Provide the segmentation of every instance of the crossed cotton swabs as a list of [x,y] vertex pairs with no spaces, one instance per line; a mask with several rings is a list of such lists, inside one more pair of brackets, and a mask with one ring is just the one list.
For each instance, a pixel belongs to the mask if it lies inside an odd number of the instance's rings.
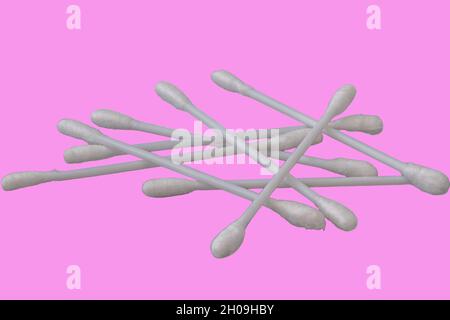
[[[295,226],[310,229],[325,229],[325,218],[342,230],[351,231],[357,226],[357,219],[353,212],[345,206],[314,191],[311,187],[388,185],[410,184],[429,194],[438,195],[447,193],[449,186],[449,178],[439,171],[419,165],[400,161],[341,132],[340,130],[355,131],[377,134],[382,131],[382,122],[377,116],[355,115],[332,121],[335,116],[344,112],[351,103],[356,93],[353,85],[345,85],[336,91],[322,116],[318,121],[254,89],[227,71],[217,71],[212,74],[212,80],[223,89],[249,97],[306,125],[280,128],[280,137],[269,137],[268,144],[277,139],[279,150],[278,159],[285,162],[278,168],[269,153],[258,149],[258,143],[248,142],[226,130],[224,126],[195,106],[180,90],[170,83],[161,82],[156,85],[156,92],[161,98],[179,110],[187,112],[210,128],[217,130],[222,134],[226,142],[224,146],[214,145],[219,156],[236,147],[235,153],[244,153],[273,173],[272,179],[236,180],[224,180],[152,152],[162,150],[168,150],[178,146],[179,142],[171,140],[131,145],[105,135],[98,130],[75,120],[63,119],[58,124],[58,130],[63,134],[86,141],[88,145],[71,148],[65,151],[64,158],[69,164],[104,159],[124,154],[132,155],[142,160],[66,171],[29,171],[12,173],[2,179],[3,190],[13,190],[48,182],[82,178],[157,167],[163,167],[193,179],[169,178],[146,181],[142,189],[146,195],[154,197],[166,197],[180,195],[199,190],[221,189],[252,202],[242,215],[221,231],[211,242],[211,253],[218,258],[226,257],[237,251],[243,242],[247,227],[262,206],[268,207]],[[304,155],[309,147],[322,141],[322,133],[399,171],[401,175],[378,177],[376,168],[368,162],[344,158],[322,159]],[[92,121],[99,126],[112,129],[135,130],[171,137],[175,129],[150,124],[110,110],[98,110],[92,114]],[[327,178],[294,178],[289,171],[298,163],[317,167],[346,176]],[[316,208],[297,202],[270,198],[272,194],[279,187],[293,189],[312,202]],[[193,159],[208,157],[194,150],[189,156]],[[248,189],[262,188],[259,193]],[[282,151],[295,148],[291,153]],[[212,141],[203,141],[204,146]]]

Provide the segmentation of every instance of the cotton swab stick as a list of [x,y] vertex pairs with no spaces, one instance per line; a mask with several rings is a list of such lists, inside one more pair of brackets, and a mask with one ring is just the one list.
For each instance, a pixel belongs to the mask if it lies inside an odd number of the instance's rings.
[[[143,193],[148,196],[157,198],[170,197],[188,194],[195,191],[208,190],[217,190],[217,189],[201,182],[179,178],[162,178],[160,179],[152,179],[145,182],[142,187]],[[409,181],[404,176],[377,176],[375,177],[339,177],[317,178],[298,178],[298,180],[310,187],[344,187],[369,186],[409,185]],[[268,179],[246,179],[242,180],[227,180],[228,182],[247,189],[257,189],[264,188],[270,180]],[[284,181],[277,187],[282,188],[290,188],[289,184]]]
[[[61,181],[78,179],[113,174],[146,169],[156,167],[158,167],[145,161],[131,161],[127,162],[79,169],[69,170],[34,171],[27,171],[11,173],[3,177],[2,182],[2,186],[5,191],[9,191],[32,186],[48,182],[57,181]],[[310,185],[310,181],[304,184],[311,186],[317,186],[315,185]],[[355,174],[347,176],[355,176]],[[362,176],[366,176],[364,173]]]
[[[134,119],[132,117],[116,111],[108,109],[101,109],[94,111],[91,115],[91,120],[97,125],[104,128],[123,130],[132,130],[145,132],[168,137],[171,137],[175,129],[152,124]],[[362,132],[370,134],[377,134],[381,132],[383,128],[382,120],[378,116],[372,115],[361,115],[350,115],[330,122],[329,126],[339,130],[353,131]],[[293,126],[289,127],[285,127],[277,128],[282,134],[293,130],[304,129],[304,126]],[[270,132],[271,129],[262,129]],[[259,133],[261,129],[256,132]]]
[[[175,129],[160,126],[137,120],[129,116],[119,112],[108,109],[101,109],[94,111],[91,115],[91,120],[97,125],[104,128],[123,130],[132,130],[145,132],[168,137],[172,136]],[[378,116],[370,115],[351,115],[332,121],[328,126],[341,130],[362,132],[372,134],[377,134],[381,132],[383,128],[382,120]],[[304,126],[293,126],[289,127],[276,128],[282,133],[285,133],[294,130],[308,128]],[[270,136],[270,131],[274,129],[259,129],[257,132],[258,135],[263,130]]]
[[335,116],[343,112],[349,105],[353,98],[351,93],[348,94],[349,88],[344,87],[334,96],[325,113],[291,155],[265,186],[258,196],[237,220],[233,222],[220,232],[213,240],[211,246],[211,250],[214,256],[218,258],[224,258],[234,253],[241,245],[244,239],[246,229],[258,211],[276,189],[281,182],[288,177],[290,171],[304,154],[312,143],[315,138],[321,131],[331,120]]
[[[62,134],[86,141],[88,143],[103,145],[113,149],[119,150],[128,154],[133,155],[151,164],[163,167],[205,183],[241,197],[252,200],[257,193],[226,182],[218,178],[186,166],[175,163],[168,159],[151,153],[102,134],[99,130],[95,129],[75,120],[63,119],[58,124],[58,129]],[[272,199],[264,205],[270,208],[292,224],[309,229],[323,229],[325,224],[322,214],[318,210],[302,204],[290,201],[276,200]]]
[[[66,163],[78,163],[106,159],[116,156],[123,155],[123,153],[108,148],[104,146],[94,145],[84,145],[70,148],[64,151],[64,159]],[[297,146],[310,129],[304,128],[293,131],[290,131],[273,138],[272,140],[267,140],[267,149],[270,149],[270,145],[273,143],[278,143],[278,150],[287,150]],[[134,146],[147,151],[155,151],[172,150],[170,149],[185,147],[185,144],[178,141],[162,141],[158,142],[135,144]],[[314,142],[315,145],[322,141],[323,136],[319,136]],[[226,155],[231,155],[229,151]]]
[[[32,171],[26,171],[10,173],[2,178],[1,182],[3,190],[7,191],[11,191],[53,181],[62,181],[107,175],[140,170],[156,167],[158,166],[151,164],[146,161],[131,161],[122,163],[98,166],[71,170]],[[326,178],[327,179],[334,179],[329,182],[325,180],[324,185],[316,185],[320,183],[312,182],[307,178],[299,180],[311,187],[322,187],[341,186],[341,184],[334,185],[335,181],[343,184],[347,180],[333,180],[336,179],[345,179],[347,178]],[[202,184],[193,180],[194,185],[189,184],[186,193],[192,192],[197,189],[190,189],[199,186],[203,186],[204,190],[213,190],[215,188],[205,189],[206,184]],[[185,181],[191,180],[176,179],[170,179],[175,184],[180,183],[180,188]],[[171,188],[178,188],[174,186],[168,186],[164,192],[168,192],[168,196],[172,196]],[[156,187],[156,180],[151,180],[155,182],[155,188],[152,183],[151,190],[158,190],[159,187]],[[280,187],[288,187],[284,182]],[[264,182],[257,182],[261,185]],[[377,180],[373,180],[375,184]],[[355,183],[355,186],[360,185]],[[320,179],[326,179],[324,178],[317,178]],[[263,181],[265,180],[256,180]]]
[[[173,85],[166,82],[161,82],[156,85],[156,92],[162,99],[178,109],[189,113],[209,127],[219,130],[230,145],[236,145],[239,150],[244,150],[248,156],[272,172],[276,172],[278,168],[271,160],[253,148],[248,148],[246,143],[234,135],[228,133],[224,127],[195,106],[192,103],[186,95]],[[357,221],[356,217],[349,209],[333,200],[323,197],[300,182],[296,180],[290,175],[284,179],[291,185],[291,187],[314,203],[326,217],[339,228],[346,231],[350,231],[356,227]],[[346,87],[336,93],[336,99],[332,99],[333,103],[339,104],[350,103],[355,93],[354,87]]]
[[[141,122],[137,122],[137,125],[132,126],[136,120],[126,115],[110,110],[103,109],[95,111],[92,115],[93,122],[102,127],[116,129],[133,130],[146,125],[151,128],[151,133],[167,136],[170,131],[174,133],[175,129],[167,128]],[[91,145],[85,145],[81,146],[75,146],[64,151],[64,159],[66,163],[79,163],[107,159],[116,156],[121,155],[121,153],[109,149],[103,146]],[[343,130],[364,132],[373,134],[381,131],[383,125],[380,118],[376,116],[366,115],[352,115],[331,122],[330,126],[338,126],[339,129]],[[140,148],[149,151],[159,151],[188,146],[190,144],[185,142],[181,144],[177,141],[160,141],[158,142],[146,143],[135,145]],[[290,127],[278,128],[280,135],[293,131],[303,132],[306,135],[308,128],[304,126],[294,126]],[[258,129],[257,135],[264,133],[269,139],[272,135],[272,129]],[[323,137],[321,134],[314,143],[315,144],[322,142]],[[201,141],[203,145],[209,144],[211,142],[207,139]],[[241,138],[244,133],[237,133]]]
[[[107,109],[100,109],[95,111],[91,115],[91,121],[98,126],[105,128],[119,130],[126,130],[139,131],[173,138],[177,129],[168,128],[138,120],[122,113]],[[183,141],[185,146],[195,145],[197,146],[210,144],[211,140],[207,137],[202,135],[197,135],[190,133],[191,141]]]
[[[354,115],[346,116],[330,122],[328,126],[336,129],[354,132],[359,132],[373,135],[381,133],[383,129],[383,123],[380,117],[373,115],[358,114]],[[268,129],[257,129],[256,133],[258,137],[262,135],[268,138],[270,138],[273,130],[276,129],[279,134],[283,134],[295,130],[304,129],[309,127],[305,126],[287,126],[289,127],[284,127]],[[235,133],[238,137],[243,138],[248,133],[244,132],[237,132]]]
[[[450,184],[448,177],[440,171],[412,163],[406,163],[396,159],[374,148],[331,127],[329,127],[323,131],[327,135],[399,171],[404,176],[415,186],[419,189],[430,194],[437,195],[444,194],[448,191]],[[226,90],[239,93],[244,96],[247,96],[311,127],[317,122],[314,119],[254,89],[227,71],[217,71],[212,74],[212,80],[219,86]]]
[[[336,129],[341,130],[353,132],[359,132],[374,135],[381,133],[383,129],[383,124],[382,120],[379,116],[373,115],[358,114],[356,115],[352,115],[340,118],[330,122],[328,126]],[[292,126],[288,127],[284,127],[278,128],[280,133],[284,133],[302,128],[305,128],[305,126]]]
[[[119,130],[126,130],[139,131],[173,138],[177,129],[174,129],[148,123],[143,121],[137,120],[127,115],[108,109],[100,109],[95,111],[91,115],[91,121],[98,126],[105,128]],[[213,142],[202,135],[196,135],[190,134],[190,141],[181,141],[183,142],[182,146],[192,146],[190,145],[198,146],[211,144],[209,143]]]

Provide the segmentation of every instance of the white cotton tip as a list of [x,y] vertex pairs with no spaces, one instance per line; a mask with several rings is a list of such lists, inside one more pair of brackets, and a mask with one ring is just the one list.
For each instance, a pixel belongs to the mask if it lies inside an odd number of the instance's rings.
[[323,215],[319,210],[297,202],[285,200],[271,200],[270,204],[270,208],[276,212],[285,219],[291,224],[298,227],[302,227],[308,229],[322,230],[325,229],[325,219]]
[[176,108],[181,110],[185,110],[185,105],[191,104],[190,99],[179,89],[174,85],[167,82],[160,81],[155,87],[155,90],[159,97]]
[[154,179],[146,181],[142,186],[142,190],[144,194],[150,197],[156,197],[156,198],[177,196],[190,193],[196,190],[197,183],[194,181],[185,179],[177,178],[164,178],[160,179]]
[[412,163],[407,163],[402,171],[403,176],[407,178],[409,182],[421,190],[430,194],[435,195],[441,195],[447,193],[449,186],[449,179],[446,175],[441,172],[437,170],[426,167]]
[[[279,150],[286,150],[298,147],[298,146],[304,139],[310,131],[312,129],[297,129],[299,130],[295,130],[279,135],[278,140],[279,138]],[[322,142],[323,140],[323,134],[318,134],[313,143],[314,144],[318,144]],[[277,139],[275,138],[270,138],[273,139]]]
[[65,135],[70,136],[74,138],[83,140],[89,143],[95,144],[95,137],[101,135],[102,135],[100,131],[87,125],[76,120],[66,119],[62,119],[64,120],[60,120],[57,126],[59,132]]
[[325,216],[329,220],[337,227],[342,230],[346,231],[350,231],[354,229],[357,225],[357,218],[351,210],[347,208],[343,205],[333,200],[322,197],[315,203],[319,209]]
[[100,160],[109,158],[118,154],[118,153],[112,150],[107,147],[100,145],[85,145],[81,146],[77,146],[64,150],[64,159],[66,163],[80,163],[90,161]]
[[373,115],[353,115],[345,117],[336,120],[330,123],[330,126],[338,130],[342,130],[356,132],[361,132],[369,134],[374,135],[381,133],[383,129],[383,122],[381,118],[377,116]]
[[211,251],[214,257],[219,258],[224,258],[231,255],[238,250],[242,243],[244,239],[245,235],[245,230],[239,222],[234,222],[220,232],[213,240],[211,244]]
[[344,158],[338,158],[331,160],[336,166],[335,172],[348,177],[364,177],[377,176],[378,172],[375,166],[374,166],[368,162],[359,160],[348,159]]
[[29,171],[24,172],[20,172],[12,173],[3,177],[1,182],[3,190],[10,191],[18,189],[36,185],[47,182],[52,181],[55,177],[56,172],[45,172]]
[[104,109],[94,111],[91,115],[91,121],[97,125],[104,128],[129,130],[133,129],[133,125],[134,119],[128,116],[118,112],[110,110]]
[[245,96],[247,92],[252,89],[251,87],[246,84],[238,78],[232,74],[224,70],[219,70],[211,73],[211,78],[217,85],[226,90],[239,93]]
[[345,111],[349,106],[353,100],[356,94],[356,88],[352,85],[348,84],[343,86],[337,90],[333,96],[330,101],[327,109],[327,113],[331,113],[335,116]]

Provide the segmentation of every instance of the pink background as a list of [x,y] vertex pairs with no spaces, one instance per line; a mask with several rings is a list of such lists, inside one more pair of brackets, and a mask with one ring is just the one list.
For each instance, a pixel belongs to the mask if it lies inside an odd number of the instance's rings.
[[[216,69],[228,69],[252,85],[314,117],[319,117],[332,93],[342,84],[352,82],[358,89],[358,96],[345,115],[356,113],[378,114],[384,120],[385,130],[380,136],[352,135],[402,160],[419,163],[450,173],[448,139],[448,91],[450,68],[448,1],[169,1],[74,1],[82,9],[82,31],[69,31],[66,27],[68,1],[3,1],[0,13],[0,99],[2,156],[0,175],[23,170],[66,169],[91,165],[68,165],[63,163],[62,150],[82,143],[61,135],[54,128],[59,119],[67,117],[89,122],[89,114],[97,108],[111,108],[155,124],[192,129],[193,119],[162,102],[152,91],[156,81],[169,80],[182,88],[198,106],[229,128],[260,128],[293,125],[297,122],[255,102],[220,90],[210,81],[209,74]],[[199,192],[178,198],[152,199],[141,194],[141,185],[146,179],[177,175],[161,168],[62,183],[51,183],[12,192],[0,192],[0,298],[238,298],[370,298],[450,298],[449,215],[450,196],[431,196],[409,186],[316,189],[322,194],[341,201],[356,212],[360,222],[355,232],[343,233],[329,223],[325,233],[295,229],[265,208],[256,216],[239,251],[229,259],[217,260],[208,251],[212,237],[245,210],[249,202],[223,192]],[[370,159],[328,138],[322,145],[313,147],[308,155]],[[259,178],[259,168],[254,165],[200,167],[223,178]],[[366,7],[374,2],[382,7],[382,31],[369,31],[366,27]],[[82,290],[66,289],[66,268],[73,263],[82,269]],[[382,290],[366,289],[366,268],[373,263],[382,269]],[[113,136],[132,142],[161,141],[158,136],[103,130]],[[298,166],[293,172],[299,176],[330,176],[325,172]],[[275,197],[303,201],[302,197],[290,190],[277,191]],[[397,173],[374,161],[382,175]]]

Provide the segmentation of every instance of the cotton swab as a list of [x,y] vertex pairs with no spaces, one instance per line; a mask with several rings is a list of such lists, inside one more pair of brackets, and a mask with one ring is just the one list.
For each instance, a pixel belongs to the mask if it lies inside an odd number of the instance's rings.
[[[79,163],[91,161],[107,159],[116,156],[123,155],[123,153],[108,148],[104,146],[94,145],[84,145],[70,148],[64,151],[64,159],[66,163]],[[294,131],[290,131],[273,138],[267,139],[266,145],[262,144],[269,150],[272,143],[278,144],[278,150],[288,150],[298,145],[310,129],[304,128],[302,129],[298,129]],[[162,141],[158,142],[135,144],[134,146],[147,151],[156,151],[171,150],[177,148],[185,147],[185,144],[178,141]],[[322,141],[323,136],[319,136],[314,142],[315,145]],[[231,155],[229,151],[226,155]]]
[[[321,131],[331,120],[335,116],[343,112],[350,104],[353,98],[351,93],[347,92],[352,90],[349,88],[341,88],[333,98],[324,114],[300,144],[286,161],[270,180],[256,198],[240,217],[221,231],[213,240],[211,246],[211,250],[214,256],[220,258],[226,257],[234,253],[241,245],[244,239],[246,229],[258,211],[276,189],[283,180],[288,177],[290,171],[304,154],[312,143],[315,138]],[[291,184],[289,180],[285,181]]]
[[[376,168],[370,163],[366,161],[350,159],[346,158],[324,159],[315,157],[307,156],[303,156],[298,162],[302,164],[323,169],[342,175],[349,177],[370,176],[377,176],[378,172]],[[279,150],[278,159],[283,160],[287,160],[287,159],[291,153],[282,151]]]
[[[61,181],[91,177],[140,170],[157,167],[144,161],[133,161],[121,163],[71,170],[31,171],[16,172],[6,175],[2,180],[2,185],[5,192],[53,181]],[[298,162],[303,164],[321,168],[350,177],[363,176],[376,176],[378,171],[370,163],[363,161],[343,158],[331,159],[322,159],[313,157],[303,156]],[[207,159],[203,155],[201,150],[198,151],[188,152],[184,155],[192,161],[199,159]],[[114,150],[100,145],[85,145],[103,148],[103,152],[115,152]],[[290,153],[280,151],[279,156],[285,160],[289,157]],[[280,147],[284,144],[280,142]],[[189,164],[189,161],[184,162]],[[133,145],[138,147],[140,145]]]
[[[210,190],[218,190],[218,189],[197,181],[179,178],[161,178],[159,179],[152,179],[145,182],[142,187],[143,193],[148,196],[157,198],[170,197],[188,194],[195,191]],[[310,187],[345,187],[368,186],[408,185],[409,181],[404,176],[377,176],[375,177],[338,177],[316,178],[298,178],[298,180]],[[264,188],[270,180],[268,179],[244,179],[242,180],[227,180],[227,182],[234,184],[247,189],[257,189]],[[284,181],[277,187],[282,188],[290,188],[289,184]]]
[[[33,171],[29,171],[17,172],[6,175],[2,180],[2,186],[5,191],[9,191],[32,186],[48,182],[69,180],[113,174],[146,169],[156,167],[158,167],[145,161],[131,161],[127,162],[79,169],[69,170]],[[327,170],[352,177],[359,176],[370,176],[370,164],[363,161],[341,158],[328,160],[303,156],[298,162],[318,167],[324,167],[324,162]],[[202,155],[196,155],[196,151],[189,156],[192,159],[199,159]]]
[[[107,175],[158,167],[145,161],[131,161],[122,163],[98,166],[93,167],[69,170],[32,171],[26,171],[10,173],[2,178],[1,182],[3,190],[7,191],[11,191],[53,181],[62,181]],[[319,187],[346,186],[346,178],[337,177],[335,178],[311,178],[313,179],[333,179],[329,181],[324,180],[323,185],[318,182],[314,180],[309,180],[309,178],[299,179],[302,182],[311,187]],[[186,190],[182,194],[191,192],[197,189],[190,189],[198,186],[205,189],[198,190],[216,190],[212,187],[206,188],[204,184],[194,181],[193,184],[189,183]],[[235,180],[230,182],[237,184],[241,181],[244,187],[246,186],[245,181],[258,181],[254,188],[259,188],[263,184],[264,180]],[[377,177],[368,177],[370,181],[374,181],[375,185],[380,185],[385,180],[376,180]],[[178,179],[180,180],[173,180],[173,183],[183,183],[190,180]],[[353,178],[348,178],[349,183],[356,181],[361,183],[358,176],[355,181]],[[171,185],[163,192],[168,192],[171,197]],[[151,190],[159,190],[156,186],[156,180],[151,180],[155,182],[155,187],[152,186]],[[280,187],[288,187],[284,182]],[[354,184],[357,186],[366,184]],[[253,185],[252,182],[249,182],[249,185]],[[380,184],[376,182],[380,181]]]
[[[396,159],[374,148],[331,127],[329,127],[323,131],[327,135],[399,171],[404,176],[415,186],[419,189],[430,194],[439,195],[447,193],[450,183],[449,178],[440,171],[412,163],[406,163]],[[317,122],[314,119],[254,89],[227,71],[220,70],[212,73],[212,80],[219,86],[226,90],[239,93],[242,95],[247,96],[311,127]]]
[[[252,200],[255,197],[256,193],[232,184],[218,178],[186,166],[175,163],[170,160],[104,135],[100,131],[75,120],[63,119],[58,124],[58,129],[62,134],[86,141],[88,143],[103,145],[140,158],[151,164],[160,166],[208,184],[241,197]],[[270,200],[266,205],[292,224],[309,229],[323,229],[325,224],[322,214],[318,210],[302,204],[290,201],[278,200]]]
[[[146,169],[155,167],[159,167],[144,161],[131,161],[122,163],[98,166],[93,167],[70,170],[33,171],[26,171],[10,173],[2,178],[2,188],[6,191],[10,191],[22,188],[29,187],[47,182],[71,180],[113,174]],[[311,186],[308,181],[307,185]]]
[[[127,115],[108,109],[101,109],[94,111],[91,115],[91,121],[100,127],[118,130],[126,130],[139,131],[173,138],[175,137],[176,129],[169,128],[156,125],[135,119]],[[182,143],[180,147],[208,145],[212,142],[211,139],[205,139],[207,136],[190,134],[190,141],[181,141]]]
[[[178,109],[189,113],[209,127],[220,130],[227,142],[231,145],[236,145],[239,150],[244,150],[248,156],[260,164],[265,166],[270,172],[275,172],[279,169],[271,160],[253,148],[248,148],[246,143],[237,137],[228,133],[224,127],[195,106],[192,103],[186,95],[173,85],[166,82],[159,82],[156,86],[156,92],[162,99]],[[357,221],[356,217],[349,209],[333,200],[323,197],[300,182],[296,180],[289,174],[285,179],[294,189],[314,203],[326,217],[339,228],[346,231],[350,231],[356,227]],[[340,104],[350,103],[355,93],[354,87],[346,87],[336,93],[336,99],[332,99],[333,103]]]
[[9,191],[54,181],[62,181],[113,174],[150,168],[157,167],[157,165],[151,164],[146,161],[135,161],[131,162],[128,162],[117,164],[98,166],[94,167],[62,171],[63,170],[39,171],[24,171],[11,173],[3,177],[1,182],[3,190]]
[[[104,128],[123,130],[132,130],[145,132],[168,137],[172,136],[175,129],[152,124],[135,119],[132,117],[116,111],[108,109],[101,109],[94,111],[91,115],[91,120],[97,125]],[[378,116],[370,115],[350,115],[330,122],[329,126],[339,130],[354,131],[372,134],[377,134],[381,132],[383,128],[382,120]],[[290,127],[285,127],[277,128],[282,134],[293,130],[304,129],[308,127],[302,126],[292,126]],[[262,129],[257,130],[257,135],[264,130],[270,137],[270,131],[275,128],[270,129]]]
[[[373,115],[359,114],[342,117],[330,122],[328,126],[334,128],[338,130],[342,130],[352,132],[359,132],[374,135],[381,133],[383,129],[383,121],[379,116]],[[284,127],[278,128],[280,134],[306,127],[308,126],[290,126],[288,127]]]

